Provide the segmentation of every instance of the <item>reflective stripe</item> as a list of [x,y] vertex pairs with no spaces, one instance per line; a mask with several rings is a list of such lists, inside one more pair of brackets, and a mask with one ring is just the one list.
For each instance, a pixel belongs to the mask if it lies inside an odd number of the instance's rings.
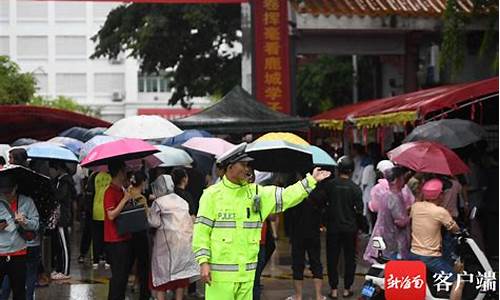
[[243,222],[243,228],[255,229],[256,228],[262,228],[262,222],[257,221],[255,222]]
[[303,187],[306,191],[308,193],[309,193],[313,190],[309,187],[309,184],[307,178],[305,178],[300,181]]
[[236,222],[234,221],[215,221],[213,227],[216,228],[236,228]]
[[195,223],[195,224],[200,223],[210,227],[213,227],[214,225],[214,221],[208,218],[201,216],[200,216],[196,218]]
[[276,208],[276,213],[282,212],[283,210],[283,201],[282,196],[283,188],[279,187],[277,187],[275,192]]
[[211,253],[209,249],[205,249],[203,248],[201,249],[196,252],[195,253],[195,258],[197,258],[201,256],[206,256],[210,257],[211,255]]
[[239,270],[239,266],[236,264],[210,264],[210,269],[213,271],[233,272],[238,272]]
[[257,266],[257,262],[253,263],[247,263],[246,266],[246,271],[256,270]]

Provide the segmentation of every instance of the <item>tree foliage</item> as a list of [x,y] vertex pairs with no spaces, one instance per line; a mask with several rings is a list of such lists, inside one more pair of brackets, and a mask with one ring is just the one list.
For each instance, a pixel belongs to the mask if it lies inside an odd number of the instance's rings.
[[0,104],[25,104],[32,98],[36,91],[36,81],[34,77],[31,73],[22,73],[18,65],[6,56],[0,56]]
[[74,99],[64,96],[59,96],[56,98],[51,100],[40,96],[36,96],[31,99],[28,105],[49,107],[59,109],[77,112],[91,116],[98,116],[98,111],[94,110],[87,106],[78,104]]
[[493,69],[498,72],[498,0],[471,0],[474,6],[474,11],[471,13],[466,13],[461,9],[457,0],[448,0],[443,18],[444,23],[443,30],[443,37],[441,45],[441,50],[439,60],[441,67],[449,67],[451,75],[454,78],[462,69],[464,64],[466,44],[466,26],[474,20],[487,19],[487,30],[483,35],[479,54],[484,56],[485,52],[495,46],[496,50],[496,57],[492,63]]
[[235,46],[241,39],[238,33],[240,29],[240,6],[226,4],[186,5],[142,4],[129,4],[120,6],[110,12],[104,25],[93,38],[97,45],[92,58],[102,57],[115,58],[123,51],[130,56],[138,59],[141,63],[141,71],[145,73],[158,73],[166,71],[170,81],[169,86],[175,90],[169,104],[175,104],[179,102],[186,107],[190,105],[189,98],[218,93],[225,94],[235,85],[240,83],[241,65],[241,55],[228,50]]
[[351,103],[352,99],[352,62],[351,57],[335,57],[326,55],[322,55],[312,62],[299,66],[297,77],[297,92],[298,114],[302,116],[311,116],[329,109],[335,106]]

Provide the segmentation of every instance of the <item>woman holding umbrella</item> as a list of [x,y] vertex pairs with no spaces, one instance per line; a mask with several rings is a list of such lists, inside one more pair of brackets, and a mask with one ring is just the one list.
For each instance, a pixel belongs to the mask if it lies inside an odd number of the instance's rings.
[[131,233],[121,235],[118,232],[115,220],[123,209],[126,203],[132,198],[131,194],[124,189],[128,182],[125,164],[121,161],[109,162],[108,167],[112,180],[110,185],[107,189],[104,196],[104,208],[105,212],[104,227],[104,241],[105,241],[109,260],[111,265],[111,276],[108,297],[109,300],[121,300],[125,298],[125,292],[132,262],[130,258],[132,254]]
[[21,232],[36,231],[39,225],[39,216],[33,200],[29,197],[18,193],[18,186],[11,175],[1,174],[0,179],[0,279],[1,283],[6,275],[9,277],[13,294],[13,300],[26,300],[26,264],[27,250],[26,239],[30,239],[27,234]]

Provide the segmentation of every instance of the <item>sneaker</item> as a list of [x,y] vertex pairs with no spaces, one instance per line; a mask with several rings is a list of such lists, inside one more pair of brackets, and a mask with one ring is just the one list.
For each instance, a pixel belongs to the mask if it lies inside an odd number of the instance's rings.
[[57,274],[51,275],[51,279],[54,280],[66,280],[71,279],[71,276],[60,273],[55,273]]
[[98,263],[93,263],[92,266],[93,269],[96,270],[98,269],[99,265]]
[[78,261],[79,264],[84,264],[85,261],[85,257],[83,256],[79,256]]
[[104,264],[105,270],[109,270],[110,268],[110,264],[106,263]]

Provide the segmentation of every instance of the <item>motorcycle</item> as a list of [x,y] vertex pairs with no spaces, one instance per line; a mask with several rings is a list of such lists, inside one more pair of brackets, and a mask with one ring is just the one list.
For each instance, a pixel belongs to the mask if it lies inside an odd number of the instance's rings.
[[[376,262],[372,264],[365,276],[365,281],[362,290],[361,295],[359,299],[368,300],[378,300],[385,299],[385,285],[384,280],[385,270],[385,266],[391,259],[384,257],[382,251],[386,249],[385,243],[382,237],[374,237],[372,245],[377,251],[377,257],[372,257]],[[485,255],[477,245],[466,230],[461,230],[455,237],[457,241],[456,253],[464,265],[464,270],[469,274],[492,274],[493,270]],[[494,299],[498,299],[496,278],[498,274],[495,274],[495,289],[483,292],[476,287],[476,282],[465,282],[462,295],[462,299],[473,300]],[[437,287],[433,284],[433,274],[427,271],[425,300],[440,300],[449,299],[450,291],[438,291]]]

